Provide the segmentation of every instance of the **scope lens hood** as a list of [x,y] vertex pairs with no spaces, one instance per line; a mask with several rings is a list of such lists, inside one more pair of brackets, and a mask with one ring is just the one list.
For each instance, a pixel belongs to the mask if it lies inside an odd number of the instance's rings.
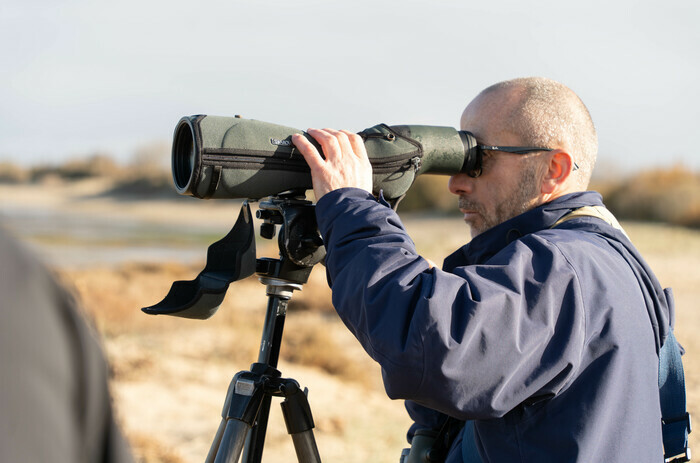
[[197,155],[199,151],[200,147],[195,127],[197,121],[201,116],[183,117],[179,122],[176,127],[173,140],[172,153],[172,171],[175,186],[179,194],[188,195],[192,195],[193,184],[201,168],[201,156]]

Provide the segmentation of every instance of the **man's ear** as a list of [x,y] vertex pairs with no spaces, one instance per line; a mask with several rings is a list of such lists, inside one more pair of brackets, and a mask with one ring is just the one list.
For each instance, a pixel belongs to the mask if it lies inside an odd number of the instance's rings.
[[573,160],[570,154],[562,150],[556,150],[549,153],[549,161],[541,185],[541,194],[552,194],[563,188],[567,179],[572,171],[573,165]]

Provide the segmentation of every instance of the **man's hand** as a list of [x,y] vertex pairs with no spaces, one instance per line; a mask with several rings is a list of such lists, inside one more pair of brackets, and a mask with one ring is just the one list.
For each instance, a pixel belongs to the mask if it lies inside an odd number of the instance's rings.
[[310,168],[315,196],[317,201],[328,192],[345,187],[357,187],[372,193],[372,170],[362,138],[356,134],[345,130],[339,131],[331,129],[308,129],[308,133],[321,145],[325,159],[321,155],[312,143],[300,134],[294,134],[291,140],[304,157]]

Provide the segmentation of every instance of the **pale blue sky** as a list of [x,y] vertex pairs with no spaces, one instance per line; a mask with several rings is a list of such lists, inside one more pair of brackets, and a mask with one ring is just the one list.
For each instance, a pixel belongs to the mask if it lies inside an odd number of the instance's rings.
[[179,117],[191,114],[241,115],[300,128],[327,126],[357,130],[382,122],[457,126],[463,106],[481,89],[497,81],[519,76],[540,75],[559,80],[574,89],[589,107],[599,132],[601,168],[615,164],[627,170],[679,162],[700,170],[700,91],[700,1],[635,1],[445,1],[207,1],[124,0],[117,2],[89,0],[3,0],[0,4],[0,159],[24,163],[55,161],[106,150],[126,161],[138,146],[169,138]]

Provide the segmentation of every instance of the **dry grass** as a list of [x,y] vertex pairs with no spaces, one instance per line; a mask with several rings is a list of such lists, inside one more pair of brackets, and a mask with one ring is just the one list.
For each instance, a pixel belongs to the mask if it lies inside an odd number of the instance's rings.
[[[160,388],[178,388],[185,382],[201,383],[216,376],[216,386],[207,394],[213,402],[211,409],[218,408],[217,398],[223,399],[227,375],[220,370],[246,369],[256,359],[266,302],[263,286],[253,278],[233,284],[227,299],[217,314],[206,322],[143,315],[137,308],[156,302],[166,293],[173,279],[192,279],[201,267],[175,264],[142,264],[132,263],[114,267],[63,271],[61,275],[73,285],[105,337],[117,389],[128,390],[157,380]],[[312,376],[307,369],[311,368],[365,391],[383,395],[378,370],[330,309],[330,292],[326,286],[323,269],[318,267],[301,293],[295,293],[289,312],[281,354],[284,370],[303,368],[303,377]],[[685,359],[690,413],[700,413],[700,342],[695,334],[700,327],[700,314],[695,308],[700,297],[700,278],[694,269],[700,268],[700,233],[686,229],[644,224],[626,223],[625,228],[657,273],[662,283],[675,288],[678,315],[677,336],[689,352]],[[140,461],[192,461],[192,454],[202,455],[212,431],[204,432],[196,446],[189,432],[176,443],[127,425],[129,438]],[[387,439],[380,430],[376,436],[357,437],[357,419],[336,411],[330,414],[320,413],[317,419],[317,431],[325,445],[333,449],[348,439]],[[445,235],[456,234],[464,225],[457,223],[451,228],[426,220],[408,220],[407,226],[418,239],[418,248],[425,247],[423,240],[434,236],[438,227]],[[279,455],[289,451],[283,430],[270,430],[281,447],[272,450]],[[390,445],[400,449],[403,429],[389,424]],[[192,427],[201,419],[213,428],[217,420],[214,414],[198,417],[197,410],[192,409]],[[436,254],[453,244],[438,237],[439,245],[427,246]],[[692,446],[697,447],[700,441],[691,433]],[[184,456],[173,449],[185,448]],[[338,461],[365,461],[353,458]]]
[[[60,269],[61,277],[74,288],[105,339],[105,345],[112,370],[116,408],[139,462],[201,461],[205,456],[215,429],[228,382],[236,371],[246,369],[256,360],[266,305],[265,289],[254,277],[232,285],[223,306],[211,320],[203,321],[144,315],[139,308],[158,302],[167,293],[173,280],[194,278],[203,266],[151,262]],[[317,438],[324,461],[345,462],[372,461],[397,461],[409,422],[401,403],[389,401],[383,391],[379,370],[344,326],[332,308],[323,267],[317,266],[301,292],[295,293],[289,308],[281,354],[280,370],[310,389],[309,397],[317,426]],[[700,411],[700,339],[695,335],[700,328],[700,313],[697,309],[700,287],[700,232],[691,229],[625,222],[626,229],[664,285],[674,287],[677,304],[677,336],[688,352],[685,358],[689,410],[697,416]],[[14,202],[24,209],[51,207],[63,213],[107,214],[115,220],[134,218],[166,224],[187,231],[185,222],[215,222],[230,226],[238,209],[214,202],[174,204],[113,201],[98,195],[105,188],[92,182],[73,185],[61,184],[45,190],[29,185],[13,185],[1,190],[8,204]],[[423,219],[407,217],[406,226],[420,253],[439,264],[445,255],[468,240],[468,228],[457,218]],[[289,461],[294,453],[277,408],[273,407],[266,449],[266,461]],[[697,449],[700,439],[693,432],[690,443]],[[259,255],[273,256],[274,243]]]
[[61,278],[78,293],[88,312],[95,320],[101,333],[108,337],[112,337],[125,333],[139,333],[156,329],[155,320],[144,315],[138,308],[159,301],[167,292],[170,281],[193,278],[197,274],[194,268],[174,263],[162,264],[130,263],[115,267],[100,267],[87,270],[62,270]]
[[664,170],[657,169],[641,172],[633,177],[609,186],[605,198],[607,206],[621,219],[652,221],[700,228],[700,176],[680,165]]
[[[159,331],[186,331],[193,328],[212,331],[211,341],[197,349],[196,355],[210,360],[215,359],[252,363],[256,357],[267,303],[264,287],[254,277],[232,284],[227,298],[211,321],[187,320],[164,316],[155,317],[143,314],[138,307],[155,303],[165,295],[173,281],[194,278],[201,267],[171,263],[161,264],[129,263],[112,268],[98,268],[63,270],[60,275],[68,286],[74,288],[101,333],[109,339],[121,336],[147,335],[157,338]],[[313,276],[300,292],[295,293],[290,305],[281,354],[284,360],[318,368],[330,374],[365,385],[371,382],[364,373],[367,364],[349,357],[348,350],[338,341],[339,321],[330,303],[330,292],[325,284],[322,271],[314,271]],[[114,362],[113,369],[117,378],[127,378],[135,374],[142,374],[150,364],[148,358],[136,352],[124,352]],[[225,342],[226,332],[235,335],[236,343]]]
[[132,448],[138,450],[138,454],[136,457],[137,463],[185,463],[182,457],[175,449],[167,447],[151,436],[137,433],[131,433],[126,436]]
[[301,318],[295,319],[288,336],[281,354],[287,361],[304,365],[314,366],[338,378],[366,386],[373,384],[377,378],[371,374],[376,372],[372,365],[366,361],[364,354],[357,349],[345,349],[337,334],[340,327],[337,320],[308,315]]
[[[138,308],[156,302],[166,294],[173,279],[192,279],[201,267],[175,264],[128,263],[114,267],[63,270],[60,277],[74,289],[104,337],[111,368],[118,409],[138,461],[147,463],[159,461],[176,462],[201,460],[212,436],[228,381],[233,372],[247,368],[256,360],[267,300],[264,287],[254,278],[234,283],[225,302],[212,319],[203,321],[144,315]],[[293,372],[302,366],[305,372],[297,379],[312,390],[312,398],[326,400],[321,389],[335,386],[322,386],[322,380],[305,381],[320,374],[331,377],[345,385],[338,390],[355,391],[344,400],[359,400],[358,393],[383,397],[378,369],[343,326],[335,314],[329,312],[330,296],[323,271],[314,270],[309,283],[291,300],[299,299],[299,303],[289,309],[281,351],[282,372]],[[356,413],[346,414],[337,409],[338,405],[323,406],[320,412],[315,409],[317,437],[331,455],[346,452],[342,444],[347,436],[357,432],[358,418]],[[391,446],[381,449],[387,442],[378,441],[374,451],[396,453],[401,446],[406,424],[400,405],[388,403],[394,411],[386,416],[395,416],[403,425],[391,424],[383,433],[392,435]],[[279,427],[270,429],[271,455],[288,453],[286,433]],[[180,424],[188,428],[153,433],[160,420],[172,420],[171,414],[187,421]],[[186,394],[190,401],[192,393],[205,399],[206,403],[192,403],[183,409],[177,391],[199,391]],[[142,396],[163,393],[162,405]],[[134,410],[132,404],[144,399],[142,407],[151,408],[143,419],[144,409]],[[318,371],[311,375],[309,368]],[[281,417],[274,419],[281,425]]]

